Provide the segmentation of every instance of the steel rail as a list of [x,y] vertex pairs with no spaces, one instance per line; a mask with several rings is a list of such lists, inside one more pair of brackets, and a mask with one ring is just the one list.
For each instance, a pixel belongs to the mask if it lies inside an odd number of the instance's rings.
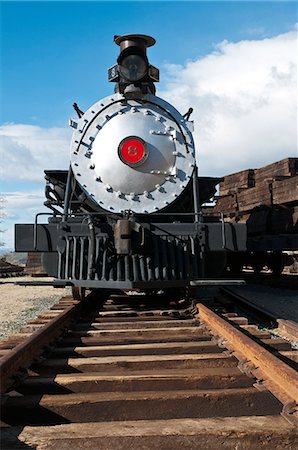
[[236,304],[240,302],[243,305],[248,309],[253,312],[256,312],[268,321],[272,322],[277,323],[277,319],[273,312],[262,306],[251,301],[247,298],[235,292],[231,289],[225,287],[221,288],[220,287],[221,292],[227,295],[238,302]]
[[273,324],[276,328],[275,332],[279,333],[289,340],[296,341],[298,340],[298,324],[294,321],[287,319],[277,318],[273,311],[270,311],[266,308],[249,300],[249,299],[235,292],[231,289],[225,287],[221,287],[220,291],[225,294],[232,298],[237,300],[237,305],[239,304],[250,312],[254,313]]
[[234,350],[242,354],[244,358],[250,360],[262,373],[271,382],[276,385],[281,392],[297,403],[298,403],[298,374],[296,371],[246,335],[204,305],[198,302],[197,306],[199,313],[199,318],[208,325],[213,333],[228,341]]
[[[47,345],[61,334],[61,332],[69,323],[74,317],[78,310],[80,302],[73,299],[73,304],[67,307],[59,314],[55,318],[51,320],[41,328],[35,331],[28,337],[18,344],[6,355],[0,359],[0,394],[2,395],[14,384],[16,375],[19,370],[26,368],[32,363],[32,359],[39,356]],[[70,301],[73,297],[69,297]]]

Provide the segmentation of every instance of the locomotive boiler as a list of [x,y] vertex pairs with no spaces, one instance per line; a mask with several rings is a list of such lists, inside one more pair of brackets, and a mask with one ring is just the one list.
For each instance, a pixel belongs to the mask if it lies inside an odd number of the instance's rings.
[[[109,81],[115,83],[114,93],[97,102],[84,112],[74,103],[78,118],[69,120],[73,133],[70,148],[70,165],[68,170],[46,170],[45,204],[51,212],[37,214],[34,224],[15,225],[16,251],[42,252],[44,265],[49,275],[55,276],[55,285],[68,285],[91,289],[134,289],[149,291],[183,288],[202,283],[206,278],[219,276],[224,268],[227,252],[245,251],[246,247],[246,228],[244,224],[226,223],[223,217],[209,221],[202,215],[200,206],[214,195],[218,178],[198,177],[198,173],[193,135],[193,124],[190,120],[192,109],[182,115],[171,104],[156,96],[155,83],[159,81],[159,70],[148,62],[147,48],[155,44],[154,38],[143,35],[132,34],[114,37],[115,43],[121,47],[117,63],[108,72]],[[47,216],[47,223],[41,223],[41,216]]]

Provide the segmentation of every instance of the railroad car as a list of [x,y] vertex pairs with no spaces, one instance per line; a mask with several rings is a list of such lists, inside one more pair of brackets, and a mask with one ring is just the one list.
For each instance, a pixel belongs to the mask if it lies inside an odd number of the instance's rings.
[[[190,119],[192,108],[183,115],[171,104],[157,96],[155,85],[159,80],[159,70],[148,62],[147,49],[156,43],[153,37],[137,34],[115,36],[114,41],[120,48],[117,63],[108,70],[108,81],[115,83],[114,93],[94,103],[85,113],[74,103],[77,118],[69,120],[74,133],[70,145],[70,165],[68,170],[46,170],[45,204],[50,212],[36,214],[34,223],[16,225],[15,233],[16,251],[43,252],[43,264],[49,275],[54,276],[56,286],[69,285],[81,288],[156,291],[171,289],[178,291],[203,282],[207,278],[220,276],[225,266],[227,253],[246,250],[246,224],[226,223],[222,215],[220,219],[208,219],[201,213],[201,205],[214,195],[219,178],[199,177],[193,133],[193,123]],[[45,215],[48,223],[41,223]]]

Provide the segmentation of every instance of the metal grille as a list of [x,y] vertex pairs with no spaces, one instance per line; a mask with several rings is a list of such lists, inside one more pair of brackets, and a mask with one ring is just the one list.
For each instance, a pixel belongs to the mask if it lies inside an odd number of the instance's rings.
[[[110,282],[125,281],[139,282],[183,280],[194,279],[198,277],[198,262],[199,246],[196,238],[188,236],[157,236],[152,234],[150,240],[151,255],[142,254],[141,252],[130,255],[117,255],[110,237],[98,235],[96,237],[95,254],[93,259],[91,254],[92,248],[90,238],[86,236],[77,237],[71,236],[65,238],[65,250],[59,253],[59,275],[61,279],[72,280],[94,280]],[[91,266],[94,259],[94,267]]]

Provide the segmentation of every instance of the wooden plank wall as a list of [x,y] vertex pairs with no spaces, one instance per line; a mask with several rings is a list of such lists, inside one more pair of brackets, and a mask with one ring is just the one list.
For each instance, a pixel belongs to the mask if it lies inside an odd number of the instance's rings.
[[219,184],[219,192],[213,212],[217,214],[222,212],[229,217],[231,221],[236,221],[245,222],[250,225],[249,229],[252,234],[256,234],[268,232],[277,233],[294,232],[298,232],[298,158],[287,158],[258,169],[249,169],[225,176],[223,181]]

